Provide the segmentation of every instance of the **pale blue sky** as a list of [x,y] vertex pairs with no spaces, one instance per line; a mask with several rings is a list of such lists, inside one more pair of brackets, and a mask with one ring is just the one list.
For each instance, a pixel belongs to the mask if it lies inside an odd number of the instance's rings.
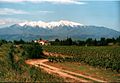
[[7,24],[12,24],[20,22],[29,21],[43,21],[47,22],[51,21],[68,20],[81,23],[81,24],[90,25],[105,26],[112,29],[120,31],[120,23],[119,25],[120,18],[119,14],[120,15],[119,7],[120,2],[118,1],[81,1],[81,2],[78,0],[0,0],[0,26],[9,25]]

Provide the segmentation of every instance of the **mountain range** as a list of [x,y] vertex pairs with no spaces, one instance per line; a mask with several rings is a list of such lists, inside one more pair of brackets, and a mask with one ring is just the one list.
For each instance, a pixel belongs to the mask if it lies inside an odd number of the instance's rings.
[[120,36],[120,32],[112,29],[106,28],[108,27],[94,26],[86,25],[70,21],[62,20],[61,21],[51,22],[44,22],[40,21],[36,22],[35,21],[27,22],[20,23],[12,25],[8,27],[1,28],[0,31],[0,39],[13,40],[23,39],[26,40],[32,40],[41,38],[49,40],[52,40],[57,38],[62,39],[66,39],[64,38],[71,37],[73,39],[81,39],[92,38],[96,38],[98,39],[102,37],[109,38],[116,37]]

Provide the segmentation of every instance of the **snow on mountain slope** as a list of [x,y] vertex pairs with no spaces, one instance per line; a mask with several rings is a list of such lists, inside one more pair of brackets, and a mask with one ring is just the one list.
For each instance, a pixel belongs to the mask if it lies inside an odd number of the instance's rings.
[[68,26],[72,27],[79,26],[83,26],[83,24],[78,23],[70,21],[62,20],[55,22],[44,22],[40,21],[36,22],[37,21],[26,22],[20,23],[17,25],[24,26],[29,26],[36,27],[36,26],[44,28],[50,28],[50,29],[61,26]]
[[110,29],[106,27],[97,26],[85,25],[79,23],[68,21],[60,20],[62,21],[50,22],[44,22],[40,21],[36,22],[35,21],[29,22],[27,22],[16,24],[3,28],[0,29],[0,37],[1,39],[12,40],[16,40],[16,39],[18,40],[22,38],[22,39],[29,40],[33,40],[38,38],[42,38],[48,40],[52,40],[57,38],[59,39],[63,39],[67,37],[70,37],[74,39],[81,39],[94,38],[98,39],[102,37],[109,38],[113,38],[113,37],[115,38],[120,36],[120,32]]

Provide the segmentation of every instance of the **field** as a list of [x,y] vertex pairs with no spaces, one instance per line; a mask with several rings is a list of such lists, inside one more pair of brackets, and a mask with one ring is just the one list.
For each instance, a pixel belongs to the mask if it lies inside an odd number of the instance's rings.
[[110,68],[112,70],[116,70],[118,73],[120,69],[120,49],[119,45],[118,47],[107,46],[105,47],[100,46],[102,47],[90,47],[92,46],[88,47],[72,46],[47,46],[43,47],[44,50],[48,52],[57,53],[65,55],[67,55],[65,58],[64,56],[62,60],[74,62],[74,61],[87,63],[88,64],[94,66],[102,67],[108,69],[106,68]]
[[6,43],[8,44],[2,44],[0,47],[0,82],[61,82],[65,81],[61,78],[54,75],[49,74],[41,69],[39,68],[33,67],[35,66],[30,66],[26,64],[25,63],[25,57],[23,52],[24,50],[18,46],[19,47],[14,47],[14,45],[10,43]]
[[[73,46],[44,46],[43,48],[46,52],[58,54],[58,56],[50,56],[49,59],[51,62],[48,63],[49,64],[60,67],[60,68],[62,67],[68,69],[72,71],[72,70],[75,71],[85,72],[90,75],[96,74],[96,77],[98,77],[104,78],[108,81],[120,81],[120,72],[119,74],[120,70],[120,47],[118,46],[105,46],[95,47],[91,46],[87,47]],[[50,63],[52,62],[56,62],[54,63]]]

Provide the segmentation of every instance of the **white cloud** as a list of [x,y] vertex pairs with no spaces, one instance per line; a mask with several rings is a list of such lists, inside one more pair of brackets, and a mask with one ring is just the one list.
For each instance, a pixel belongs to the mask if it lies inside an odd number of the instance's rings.
[[[32,15],[37,14],[47,14],[54,13],[54,11],[40,10],[42,11],[34,11],[30,12],[29,10],[29,12],[21,10],[16,9],[4,8],[0,8],[0,15],[9,15],[22,14]],[[34,12],[36,13],[31,13]]]
[[28,12],[21,10],[14,9],[6,8],[0,8],[0,15],[6,15],[19,14],[28,14]]
[[[34,13],[28,12],[21,10],[14,9],[6,8],[0,8],[0,15],[8,15],[21,14],[26,14],[33,15]],[[44,10],[42,11],[34,11],[35,13],[36,14],[40,14],[38,13],[45,14],[50,13],[54,13],[54,11],[50,11]]]
[[43,0],[43,2],[49,2],[57,4],[86,4],[83,2],[81,2],[77,0]]
[[21,20],[13,18],[6,18],[4,19],[0,19],[0,28],[2,28],[10,26],[14,24],[26,21],[27,20]]
[[82,2],[78,0],[0,0],[0,2],[9,2],[13,3],[22,2],[29,2],[38,3],[47,2],[55,4],[87,4],[84,2]]
[[7,23],[5,21],[1,20],[0,21],[0,25],[5,25]]
[[13,24],[26,21],[27,20],[23,20],[12,18],[6,18],[4,19],[0,19],[0,26],[8,24]]
[[36,13],[41,13],[45,14],[50,13],[54,13],[54,11],[36,11]]

